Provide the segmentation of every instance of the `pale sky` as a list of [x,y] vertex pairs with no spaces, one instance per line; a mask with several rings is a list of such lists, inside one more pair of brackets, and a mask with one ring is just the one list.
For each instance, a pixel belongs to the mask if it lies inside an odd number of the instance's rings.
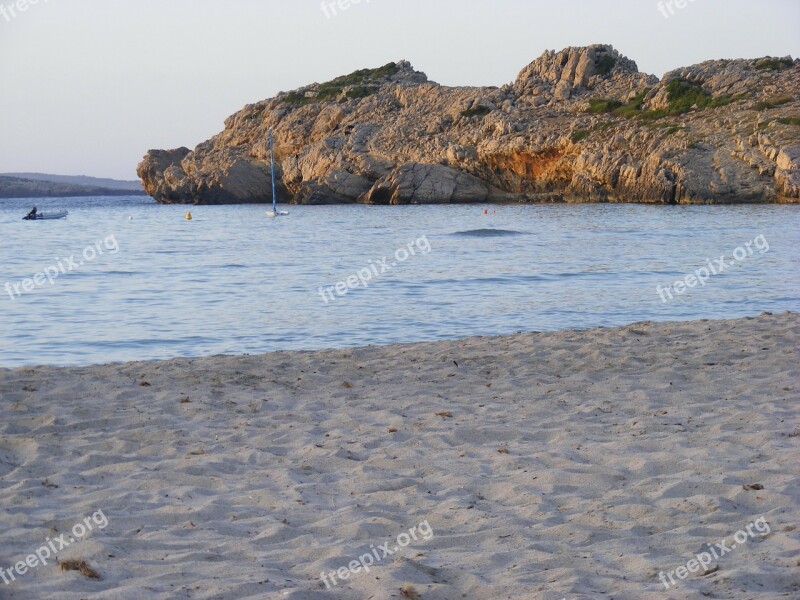
[[666,19],[655,0],[363,0],[326,17],[319,0],[40,0],[22,12],[12,8],[19,0],[0,0],[0,172],[29,171],[135,179],[135,167],[149,148],[194,147],[222,129],[224,119],[244,106],[283,91],[405,58],[435,81],[448,85],[500,85],[513,81],[520,70],[546,50],[607,42],[638,63],[640,70],[660,76],[669,70],[710,59],[800,55],[800,2],[793,0],[690,0]]

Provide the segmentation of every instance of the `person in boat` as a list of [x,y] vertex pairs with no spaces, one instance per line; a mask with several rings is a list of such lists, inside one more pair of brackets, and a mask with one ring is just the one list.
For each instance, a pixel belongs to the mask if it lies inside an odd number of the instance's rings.
[[31,219],[35,219],[37,215],[37,207],[34,206],[32,210],[30,211],[26,217],[27,218]]

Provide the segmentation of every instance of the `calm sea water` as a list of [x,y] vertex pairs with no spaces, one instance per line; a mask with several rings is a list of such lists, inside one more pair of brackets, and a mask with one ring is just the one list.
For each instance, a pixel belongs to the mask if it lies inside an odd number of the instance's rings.
[[[0,286],[0,310],[0,367],[40,364],[72,365],[228,353],[259,353],[279,349],[311,349],[430,340],[525,331],[624,325],[635,321],[741,317],[767,311],[800,310],[800,208],[792,206],[663,207],[630,205],[493,206],[487,216],[479,206],[369,207],[365,206],[291,207],[288,219],[268,220],[262,206],[190,207],[195,220],[185,221],[186,207],[161,206],[142,198],[0,201]],[[761,236],[770,247],[764,254],[752,243],[753,253],[720,274],[665,303],[656,291],[724,256],[729,263],[735,249]],[[325,303],[319,291],[381,262],[398,263],[369,283]],[[25,222],[20,219],[34,203],[42,210],[68,207],[71,216],[65,221]],[[25,293],[22,281],[60,265],[64,267],[54,279]],[[416,255],[395,254],[417,240]]]

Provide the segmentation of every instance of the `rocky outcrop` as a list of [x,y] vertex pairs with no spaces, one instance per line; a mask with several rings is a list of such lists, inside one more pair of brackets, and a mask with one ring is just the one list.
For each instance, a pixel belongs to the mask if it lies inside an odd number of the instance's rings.
[[207,204],[225,204],[249,202],[257,198],[263,198],[265,190],[271,186],[271,179],[263,161],[253,160],[248,151],[242,148],[221,147],[211,148],[206,152],[198,148],[194,153],[185,148],[169,151],[151,151],[139,166],[137,172],[149,194],[162,202],[185,202],[192,199]]
[[489,186],[479,178],[449,166],[411,163],[400,166],[374,184],[370,190],[359,199],[371,204],[412,204],[429,203],[436,204],[484,202],[490,198]]
[[557,53],[552,51],[545,52],[541,57],[522,70],[513,87],[518,96],[524,100],[529,96],[541,100],[534,105],[541,105],[554,101],[565,101],[588,90],[606,87],[613,87],[621,82],[630,85],[632,89],[640,89],[658,82],[657,78],[639,73],[635,62],[623,56],[610,46],[597,45],[583,48],[569,48]]
[[378,69],[358,71],[323,84],[314,84],[246,107],[226,120],[224,131],[196,148],[149,152],[137,169],[145,190],[161,203],[209,203],[270,202],[268,131],[274,131],[279,195],[283,201],[309,204],[359,202],[376,204],[479,203],[501,201],[568,201],[680,203],[800,202],[800,62],[789,58],[712,61],[672,71],[660,79],[639,72],[635,63],[605,44],[546,53],[522,70],[514,83],[498,88],[444,87],[430,81],[407,62],[392,63]]

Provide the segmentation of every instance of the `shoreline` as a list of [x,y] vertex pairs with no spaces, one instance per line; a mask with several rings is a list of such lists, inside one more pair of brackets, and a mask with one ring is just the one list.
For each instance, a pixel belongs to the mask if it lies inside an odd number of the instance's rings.
[[[463,202],[421,202],[394,204],[363,202],[355,199],[350,202],[295,202],[291,200],[280,204],[287,206],[351,206],[355,205],[372,206],[510,206],[565,205],[588,204],[633,204],[649,206],[728,206],[793,205],[800,204],[800,198],[784,196],[777,196],[773,201],[745,200],[683,200],[675,202],[666,202],[659,200],[627,199],[623,197],[610,197],[603,200],[594,200],[579,196],[566,195],[560,192],[549,194],[540,194],[536,196],[553,196],[552,200],[539,197],[528,198],[523,195],[518,198]],[[192,201],[178,201],[160,200],[144,194],[156,203],[165,206],[209,206],[272,205],[271,199],[266,198],[260,202],[207,203]]]
[[362,351],[375,351],[395,349],[413,349],[417,346],[434,346],[442,344],[475,343],[488,343],[493,340],[499,342],[523,336],[542,336],[572,333],[599,333],[640,326],[663,326],[706,323],[721,323],[753,320],[765,316],[796,316],[800,313],[787,310],[779,313],[763,312],[759,315],[716,319],[710,318],[673,321],[675,320],[657,321],[651,320],[637,321],[623,325],[595,326],[582,328],[577,327],[549,330],[522,331],[511,334],[484,335],[479,334],[456,338],[368,344],[364,345],[271,350],[265,352],[234,354],[213,354],[194,356],[176,356],[163,358],[123,360],[103,363],[68,365],[41,363],[9,367],[0,365],[0,381],[5,373],[14,371],[47,369],[64,370],[121,367],[130,367],[136,365],[151,365],[181,361],[192,363],[199,361],[247,359],[267,359],[272,356],[320,354]]
[[[800,455],[796,367],[800,336],[800,314],[765,314],[741,319],[635,323],[625,326],[344,349],[122,363],[101,366],[0,369],[0,393],[7,411],[0,423],[0,506],[25,506],[25,511],[0,511],[0,570],[15,566],[50,539],[83,523],[99,525],[58,555],[60,559],[85,560],[101,579],[61,571],[51,561],[0,585],[0,594],[11,599],[60,595],[137,598],[145,587],[149,598],[286,597],[296,599],[399,597],[403,585],[425,600],[467,598],[590,599],[601,593],[623,600],[713,595],[729,598],[771,598],[794,591],[799,582],[794,559],[800,548],[794,527],[800,520],[794,473]],[[711,546],[747,530],[754,534],[699,573],[690,562]],[[366,556],[389,542],[398,547],[365,570]]]
[[[724,200],[665,202],[658,200],[627,199],[622,197],[610,197],[604,200],[587,199],[581,196],[572,196],[557,192],[550,194],[539,194],[535,197],[520,196],[516,198],[469,202],[425,202],[402,204],[387,204],[360,202],[356,199],[350,202],[319,202],[307,203],[291,201],[280,203],[285,206],[296,207],[331,206],[359,206],[377,207],[390,206],[394,207],[409,206],[535,206],[588,204],[633,205],[674,207],[687,206],[718,206],[723,207],[738,206],[793,205],[800,204],[800,198],[780,196],[771,201],[741,200]],[[0,196],[0,200],[63,200],[86,198],[146,198],[161,206],[196,206],[201,207],[224,206],[272,206],[272,200],[267,198],[258,202],[205,203],[194,201],[177,201],[159,200],[146,193],[131,192],[122,194],[97,194],[34,196]],[[544,199],[540,196],[549,196],[558,197],[553,199]]]

